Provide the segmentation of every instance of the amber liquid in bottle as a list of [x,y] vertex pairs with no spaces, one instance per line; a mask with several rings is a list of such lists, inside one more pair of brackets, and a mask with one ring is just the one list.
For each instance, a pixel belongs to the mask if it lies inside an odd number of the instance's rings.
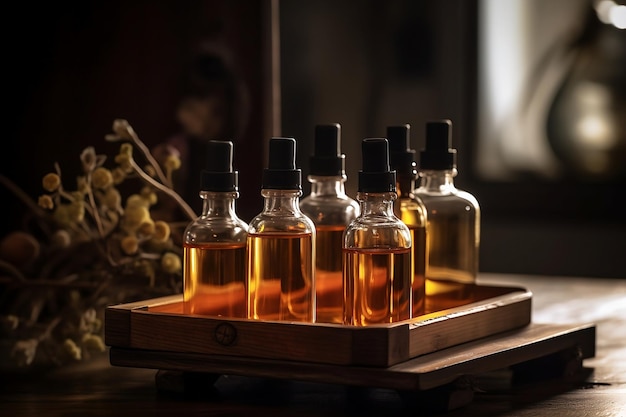
[[343,249],[346,280],[345,282],[346,288],[345,309],[352,324],[363,326],[374,324],[397,322],[411,318],[410,292],[405,289],[411,286],[411,248],[401,248],[387,249],[382,248],[378,249]]
[[[475,226],[475,218],[477,214],[471,203],[464,199],[456,199],[448,196],[444,199],[440,197],[423,195],[421,196],[428,208],[428,227],[427,242],[429,257],[427,262],[426,277],[427,311],[434,311],[457,306],[466,302],[471,296],[477,273],[478,246],[479,232]],[[456,235],[456,239],[449,238]]]
[[245,243],[222,243],[184,244],[184,275],[191,277],[197,277],[197,279],[189,280],[184,289],[184,314],[200,314],[242,318],[246,318],[246,247]]
[[308,233],[303,234],[266,232],[261,234],[252,233],[248,235],[248,261],[250,265],[249,278],[249,316],[254,319],[310,322],[314,320],[313,313],[315,300],[312,294],[313,278],[309,272],[313,270],[312,265],[312,235]]
[[317,225],[316,276],[317,312],[317,322],[341,323],[343,316],[343,286],[342,265],[343,259],[341,251],[336,249],[342,247],[342,239],[345,226],[329,226]]
[[451,147],[452,122],[447,119],[427,122],[425,147],[420,153],[420,165],[419,170],[420,186],[413,191],[414,197],[422,203],[426,210],[426,224],[428,253],[426,261],[426,312],[458,306],[471,301],[478,271],[478,260],[480,240],[480,207],[476,198],[471,194],[455,187],[454,179],[458,173],[456,166],[456,150]]
[[398,217],[408,226],[411,235],[414,267],[412,286],[413,297],[412,302],[412,318],[416,317],[425,313],[425,284],[426,256],[428,249],[428,244],[426,236],[425,219],[424,207],[413,199],[400,197],[399,201],[400,209]]

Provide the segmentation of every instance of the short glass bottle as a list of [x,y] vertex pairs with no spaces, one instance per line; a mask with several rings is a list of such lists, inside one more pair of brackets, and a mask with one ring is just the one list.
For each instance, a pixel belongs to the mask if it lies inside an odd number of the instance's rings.
[[428,253],[426,264],[426,281],[427,309],[438,309],[452,307],[471,297],[478,270],[480,235],[480,209],[478,201],[472,194],[456,188],[453,178],[457,175],[456,162],[456,150],[451,148],[451,132],[452,124],[450,120],[427,122],[425,149],[421,151],[419,169],[420,185],[414,192],[415,197],[421,201],[426,208]]
[[343,309],[342,244],[343,234],[348,224],[358,215],[359,209],[358,203],[346,195],[345,184],[347,177],[345,173],[345,155],[341,153],[340,124],[317,125],[315,131],[314,153],[310,159],[310,174],[307,178],[311,184],[311,193],[300,201],[300,209],[314,221],[317,233],[316,240],[315,286],[316,290],[316,322],[343,324]]
[[248,237],[248,315],[250,319],[280,321],[315,322],[315,252],[316,232],[314,224],[311,219],[301,212],[299,205],[299,198],[302,194],[301,185],[301,169],[296,169],[295,162],[296,141],[292,138],[283,138],[278,137],[270,139],[269,150],[269,165],[263,172],[262,187],[261,194],[264,198],[264,209],[250,221]]
[[396,175],[389,167],[388,142],[385,138],[369,138],[362,141],[362,169],[359,173],[359,183],[357,196],[360,206],[360,214],[348,227],[344,234],[343,250],[344,260],[344,324],[348,325],[363,326],[396,322],[411,318],[412,291],[411,286],[413,271],[411,234],[408,228],[393,212],[393,203],[396,198]]
[[389,142],[391,169],[396,170],[396,190],[398,197],[394,204],[394,212],[408,227],[411,233],[413,257],[412,306],[412,318],[425,314],[425,274],[427,249],[426,228],[426,210],[421,201],[415,198],[413,194],[418,176],[415,159],[415,150],[410,148],[410,124],[387,127],[387,138]]
[[210,141],[208,145],[208,161],[206,169],[202,171],[200,196],[204,202],[201,215],[186,227],[183,237],[183,260],[184,310],[185,314],[197,314],[238,318],[247,318],[246,244],[248,225],[236,215],[235,201],[238,197],[238,173],[232,169],[233,145],[231,141]]

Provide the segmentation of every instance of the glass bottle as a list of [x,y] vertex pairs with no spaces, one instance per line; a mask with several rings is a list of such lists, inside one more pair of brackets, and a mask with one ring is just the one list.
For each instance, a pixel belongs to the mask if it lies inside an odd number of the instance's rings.
[[471,289],[477,278],[480,235],[480,208],[477,200],[472,194],[455,188],[454,178],[457,174],[456,163],[456,150],[451,148],[451,136],[452,124],[450,120],[427,122],[425,149],[421,151],[418,173],[420,177],[420,186],[414,192],[415,197],[421,201],[426,208],[428,253],[426,263],[426,310],[440,309],[458,305],[471,296]]
[[307,178],[311,184],[311,193],[300,201],[301,211],[312,219],[316,228],[316,269],[315,276],[316,298],[316,321],[327,323],[343,323],[342,237],[347,225],[358,215],[359,209],[358,203],[345,194],[345,183],[347,179],[345,172],[345,155],[341,153],[341,128],[339,124],[317,125],[315,129],[314,152],[310,159],[310,174]]
[[398,197],[394,204],[394,212],[408,227],[411,233],[414,268],[412,287],[412,317],[416,317],[425,313],[425,265],[427,249],[426,230],[426,210],[422,203],[414,197],[413,192],[418,177],[415,159],[415,150],[410,148],[410,124],[387,127],[387,138],[389,142],[389,154],[391,169],[396,171],[396,190]]
[[292,138],[274,137],[269,142],[269,165],[263,172],[261,193],[264,198],[264,209],[250,221],[248,239],[248,297],[249,319],[309,322],[315,322],[315,250],[316,232],[314,224],[311,219],[301,212],[299,205],[299,198],[302,194],[301,185],[301,170],[295,167],[296,140]]
[[357,200],[360,205],[360,215],[350,223],[344,234],[343,248],[344,308],[344,324],[360,326],[396,322],[411,318],[411,286],[413,267],[410,230],[393,212],[393,203],[396,198],[396,173],[389,168],[388,140],[384,138],[370,138],[362,140],[362,169],[359,173]]
[[189,314],[198,314],[242,318],[247,318],[246,294],[247,290],[246,265],[246,242],[248,225],[237,216],[235,209],[235,200],[239,197],[238,188],[238,172],[233,170],[233,144],[229,141],[208,141],[208,159],[206,169],[202,171],[200,196],[203,201],[202,214],[185,228],[183,239],[183,255],[184,313]]

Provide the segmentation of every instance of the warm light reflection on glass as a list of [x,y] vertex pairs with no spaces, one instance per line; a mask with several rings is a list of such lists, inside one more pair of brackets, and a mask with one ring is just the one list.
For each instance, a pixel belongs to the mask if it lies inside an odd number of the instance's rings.
[[612,0],[600,0],[595,3],[595,9],[599,20],[606,24],[611,24],[619,29],[626,29],[626,6],[617,4]]
[[610,149],[616,145],[617,139],[613,121],[610,116],[611,94],[607,88],[599,84],[588,82],[580,84],[575,90],[573,95],[574,99],[571,104],[575,113],[580,117],[577,121],[575,127],[575,136],[576,140],[590,150],[606,150]]
[[616,27],[620,29],[626,29],[626,6],[622,5],[618,5],[620,6],[615,6],[611,9],[610,14],[610,19],[612,24]]
[[580,119],[577,124],[576,127],[579,142],[583,143],[589,147],[592,147],[598,149],[610,149],[615,142],[611,134],[611,125],[607,122],[606,117],[601,114],[590,114]]

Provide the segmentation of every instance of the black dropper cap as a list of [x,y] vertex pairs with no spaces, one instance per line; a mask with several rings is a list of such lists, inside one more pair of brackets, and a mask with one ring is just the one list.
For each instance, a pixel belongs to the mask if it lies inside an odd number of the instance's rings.
[[225,192],[238,191],[238,172],[233,170],[233,143],[230,141],[220,141],[212,140],[208,142],[208,151],[206,168],[201,171],[201,191]]
[[415,158],[415,150],[410,148],[410,124],[403,124],[405,125],[391,126],[387,127],[387,138],[389,142],[389,155],[391,168],[396,170],[398,176],[417,178],[417,172]]
[[362,140],[362,170],[359,171],[358,180],[358,191],[375,193],[392,192],[396,192],[396,172],[390,169],[389,160],[389,147],[388,140],[384,138],[367,138]]
[[294,138],[280,137],[274,137],[270,139],[269,148],[269,167],[263,170],[262,185],[263,189],[301,190],[301,170],[296,168],[295,162],[296,156],[296,141]]
[[420,170],[451,170],[456,168],[456,149],[451,148],[451,144],[452,122],[447,119],[434,121],[426,123],[426,139],[425,148],[420,153]]
[[315,128],[314,149],[314,153],[310,158],[310,174],[322,176],[341,176],[345,175],[345,155],[341,153],[341,128],[338,123],[325,125],[317,125]]

